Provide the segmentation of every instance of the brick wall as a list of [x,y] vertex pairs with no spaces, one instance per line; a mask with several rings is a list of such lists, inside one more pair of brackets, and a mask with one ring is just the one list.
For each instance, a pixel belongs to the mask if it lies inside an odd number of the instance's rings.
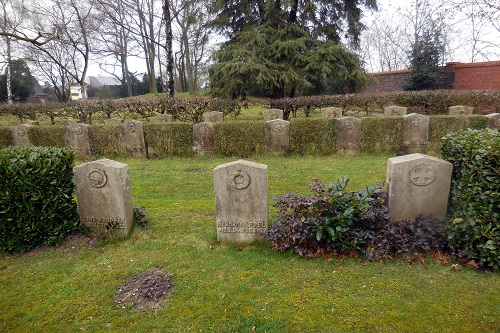
[[[443,71],[440,80],[440,89],[444,89],[467,90],[471,89],[484,90],[491,89],[500,90],[500,61],[494,61],[490,62],[464,63],[452,62],[441,68]],[[371,74],[374,79],[374,83],[366,88],[363,92],[371,93],[400,91],[404,90],[410,70],[400,70],[397,71],[373,73]]]

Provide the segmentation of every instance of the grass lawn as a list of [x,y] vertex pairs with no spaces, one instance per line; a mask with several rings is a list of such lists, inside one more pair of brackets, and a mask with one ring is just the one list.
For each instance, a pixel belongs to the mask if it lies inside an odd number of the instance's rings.
[[[218,244],[216,237],[212,170],[217,165],[235,160],[230,158],[203,157],[194,159],[136,160],[121,158],[121,162],[129,164],[134,205],[145,206],[150,224],[144,229],[136,228],[127,239],[102,242],[90,247],[82,242],[21,254],[0,253],[0,332],[253,332],[341,332],[497,332],[500,328],[500,275],[496,273],[480,273],[466,267],[454,271],[428,257],[425,265],[410,265],[401,260],[376,262],[366,262],[358,258],[326,259],[305,259],[294,255],[275,253],[266,242],[243,246]],[[269,171],[269,195],[275,196],[291,191],[308,194],[308,182],[313,176],[329,183],[344,175],[351,178],[350,189],[357,190],[368,184],[372,185],[385,179],[387,156],[339,157],[286,157],[258,156],[250,159],[255,162],[267,164]],[[130,277],[147,271],[154,266],[160,266],[173,275],[174,288],[166,306],[156,312],[124,308],[112,300],[118,288]]]

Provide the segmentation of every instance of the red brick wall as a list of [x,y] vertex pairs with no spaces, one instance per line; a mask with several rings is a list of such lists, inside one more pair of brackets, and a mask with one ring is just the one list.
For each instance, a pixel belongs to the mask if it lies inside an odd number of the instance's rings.
[[445,66],[444,71],[449,73],[452,72],[456,75],[453,84],[453,90],[467,90],[471,89],[484,90],[491,89],[500,90],[500,61],[493,61],[491,62],[465,63],[449,63]]
[[[466,63],[451,62],[442,68],[444,73],[440,81],[441,89],[468,90],[476,89],[477,90],[484,90],[491,89],[500,90],[500,61],[494,61],[490,62]],[[399,71],[383,72],[371,74],[374,79],[374,83],[366,88],[363,92],[388,92],[405,90],[406,80],[410,70],[401,70]]]

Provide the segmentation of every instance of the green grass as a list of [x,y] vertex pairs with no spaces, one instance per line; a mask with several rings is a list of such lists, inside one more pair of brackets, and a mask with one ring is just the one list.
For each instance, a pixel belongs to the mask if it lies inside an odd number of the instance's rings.
[[[103,242],[90,249],[76,242],[72,247],[54,248],[40,254],[0,254],[0,305],[0,332],[251,332],[253,325],[257,332],[496,332],[500,326],[498,304],[500,297],[500,276],[496,273],[483,274],[468,268],[454,271],[427,258],[427,265],[410,265],[402,261],[365,262],[360,259],[305,259],[289,254],[275,253],[266,242],[243,246],[243,251],[236,251],[236,245],[218,245],[216,238],[212,171],[215,166],[235,159],[203,157],[194,159],[119,160],[130,165],[133,204],[144,206],[150,220],[147,229],[136,228],[128,239]],[[351,178],[350,190],[356,190],[384,179],[388,156],[339,157],[276,157],[260,156],[251,160],[269,165],[269,197],[293,191],[303,194],[310,194],[307,184],[314,176],[328,183],[344,175]],[[134,275],[145,272],[154,266],[160,266],[172,273],[175,287],[166,307],[155,313],[123,308],[112,301],[117,288]]]

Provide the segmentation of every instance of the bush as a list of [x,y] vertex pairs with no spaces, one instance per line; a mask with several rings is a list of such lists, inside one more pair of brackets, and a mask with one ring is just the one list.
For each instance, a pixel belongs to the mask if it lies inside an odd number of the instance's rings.
[[166,123],[162,124],[156,123],[148,123],[144,125],[144,131],[146,142],[149,148],[153,149],[153,156],[159,156],[163,157],[168,156],[191,156],[194,154],[193,147],[193,125],[186,123]]
[[462,130],[465,130],[469,128],[474,129],[482,129],[486,128],[488,122],[488,118],[484,116],[476,115],[458,116],[438,115],[436,116],[431,116],[429,124],[429,134],[428,151],[438,153],[441,140],[445,135]]
[[14,144],[12,136],[11,129],[10,128],[6,126],[2,126],[1,128],[0,126],[0,148],[11,146]]
[[396,153],[401,149],[403,142],[403,133],[404,121],[403,117],[367,117],[362,119],[361,140],[361,153]]
[[40,244],[59,244],[64,236],[76,230],[79,225],[79,220],[76,203],[73,197],[74,188],[72,167],[74,159],[74,153],[68,149],[33,147],[24,148],[16,147],[10,147],[0,151],[0,249],[10,251],[24,251]]
[[303,256],[311,257],[330,253],[347,254],[356,253],[369,259],[380,259],[388,256],[399,255],[407,257],[417,257],[422,253],[433,250],[442,250],[446,248],[447,242],[446,231],[444,220],[438,221],[431,218],[420,216],[414,221],[389,221],[387,207],[384,202],[385,193],[381,189],[381,184],[374,186],[367,186],[361,192],[346,192],[347,178],[340,178],[336,184],[324,185],[315,180],[309,185],[313,192],[313,196],[302,196],[292,193],[282,195],[274,205],[278,210],[276,220],[272,225],[267,236],[275,250],[280,252],[291,251]]
[[215,152],[217,155],[228,156],[236,156],[244,158],[256,154],[263,153],[266,151],[265,132],[265,121],[246,121],[244,122],[227,123],[221,122],[214,123],[214,132]]
[[60,148],[64,148],[66,145],[65,139],[66,133],[66,127],[64,126],[50,125],[52,126],[33,126],[29,127],[28,132],[28,136],[31,143],[35,146],[53,147]]
[[451,211],[447,223],[449,230],[449,239],[450,245],[462,251],[466,256],[477,261],[479,265],[496,270],[500,269],[500,229],[499,224],[500,216],[500,134],[497,130],[467,130],[448,135],[443,138],[441,152],[443,157],[454,165],[451,192]]
[[295,153],[302,155],[319,155],[336,154],[337,119],[333,118],[321,118],[319,119],[292,119],[290,129],[290,150]]
[[97,156],[106,156],[108,157],[123,154],[123,138],[122,129],[121,125],[91,125],[89,128],[89,138],[90,148],[92,155]]

